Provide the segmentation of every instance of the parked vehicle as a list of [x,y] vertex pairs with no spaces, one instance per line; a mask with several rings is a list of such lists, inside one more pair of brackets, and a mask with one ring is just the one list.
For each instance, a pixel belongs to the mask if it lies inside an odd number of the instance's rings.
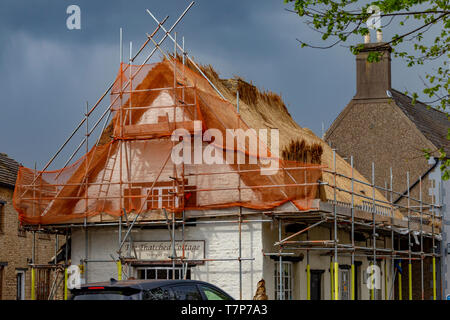
[[82,285],[80,288],[71,290],[71,300],[233,300],[233,298],[221,289],[211,284],[202,281],[190,280],[127,280],[119,281],[113,279],[109,282],[101,282]]

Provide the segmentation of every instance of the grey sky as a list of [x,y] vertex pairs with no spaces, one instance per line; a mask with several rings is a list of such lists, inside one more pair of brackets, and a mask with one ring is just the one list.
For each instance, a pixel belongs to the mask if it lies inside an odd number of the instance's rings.
[[[82,118],[86,100],[93,104],[116,76],[119,62],[119,28],[124,27],[124,43],[128,46],[129,41],[133,41],[134,51],[145,39],[145,32],[152,32],[156,25],[144,9],[149,8],[161,19],[167,15],[171,16],[167,24],[171,25],[188,4],[189,0],[155,1],[124,1],[2,0],[0,4],[0,91],[2,99],[0,118],[0,150],[27,166],[33,167],[35,161],[40,169]],[[176,30],[180,36],[185,36],[188,52],[202,63],[212,64],[224,78],[238,75],[258,86],[281,94],[295,120],[303,127],[308,127],[320,136],[323,121],[326,129],[355,94],[355,68],[354,57],[347,48],[338,47],[328,50],[300,49],[295,37],[319,43],[321,38],[305,26],[297,16],[284,10],[290,7],[281,0],[236,1],[198,0]],[[422,85],[418,75],[421,70],[407,69],[403,61],[393,60],[393,86],[400,90],[420,90]],[[81,7],[81,30],[69,31],[66,27],[66,7],[75,3]]]

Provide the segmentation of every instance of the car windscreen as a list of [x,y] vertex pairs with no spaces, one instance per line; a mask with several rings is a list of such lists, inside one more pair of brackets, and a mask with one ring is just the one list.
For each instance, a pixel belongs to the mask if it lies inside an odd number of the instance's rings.
[[72,293],[72,299],[75,300],[141,300],[141,294],[140,290],[132,289],[126,290],[80,290]]

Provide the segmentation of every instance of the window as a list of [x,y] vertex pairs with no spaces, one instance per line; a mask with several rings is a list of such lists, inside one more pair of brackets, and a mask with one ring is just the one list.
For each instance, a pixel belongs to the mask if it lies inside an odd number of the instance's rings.
[[226,295],[218,291],[213,288],[207,286],[203,286],[203,285],[199,287],[201,287],[201,291],[203,292],[206,297],[207,300],[231,300]]
[[177,286],[171,287],[173,291],[175,299],[176,300],[202,300],[202,297],[200,293],[195,285],[179,285],[181,286]]
[[16,276],[16,300],[25,300],[25,271],[17,271]]
[[340,272],[340,277],[341,281],[340,286],[340,300],[350,300],[350,270],[346,269],[341,269]]
[[140,279],[169,279],[167,280],[173,279],[173,274],[175,275],[174,279],[184,279],[184,272],[186,272],[186,279],[191,279],[191,273],[190,268],[184,268],[184,271],[181,266],[175,267],[175,269],[170,266],[157,266],[153,267],[145,267],[137,269],[137,278]]
[[187,206],[197,206],[196,186],[188,185],[187,179],[184,180],[184,199],[180,192],[179,186],[181,186],[181,182],[177,185],[170,181],[165,181],[141,183],[133,183],[132,187],[124,189],[124,201],[125,207],[129,209],[129,210],[141,208],[144,200],[147,210],[160,209],[164,207],[174,207],[179,208],[183,203]]
[[5,209],[4,211],[5,202],[4,202],[0,200],[0,233],[3,233],[4,229],[4,222],[5,218],[4,213]]
[[293,291],[292,284],[292,262],[282,262],[282,271],[281,276],[282,284],[282,288],[280,288],[280,273],[279,269],[280,267],[280,263],[276,261],[275,266],[275,275],[274,273],[275,281],[275,292],[276,300],[291,300]]
[[148,198],[147,203],[147,210],[158,208],[171,207],[175,206],[177,209],[179,206],[179,197],[172,195],[178,192],[178,188],[179,187],[175,186],[175,192],[173,186],[159,186],[152,189],[147,189],[147,194],[151,193]]

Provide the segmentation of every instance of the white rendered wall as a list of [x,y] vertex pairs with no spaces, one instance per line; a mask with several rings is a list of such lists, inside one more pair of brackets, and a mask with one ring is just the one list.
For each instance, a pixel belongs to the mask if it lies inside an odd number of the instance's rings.
[[[209,259],[232,258],[237,258],[239,254],[238,223],[228,223],[226,224],[199,224],[195,226],[187,226],[185,230],[185,240],[205,240],[205,258]],[[252,299],[256,290],[256,284],[262,277],[262,252],[261,223],[243,223],[242,228],[242,258],[255,258],[251,261],[242,261],[243,279],[243,299]],[[239,300],[239,262],[235,261],[213,261],[191,268],[191,279],[206,281],[220,287],[235,298]],[[89,228],[89,259],[102,260],[111,260],[110,253],[117,257],[118,241],[118,228],[105,227]],[[107,281],[111,278],[117,279],[117,273],[116,264],[112,262],[89,262],[87,267],[88,271],[88,282]],[[167,229],[136,229],[132,233],[133,241],[151,241],[158,240],[171,241]],[[78,264],[85,256],[85,232],[81,229],[72,229],[72,264]],[[176,228],[176,239],[181,241],[181,228]],[[217,218],[223,220],[225,218]]]

